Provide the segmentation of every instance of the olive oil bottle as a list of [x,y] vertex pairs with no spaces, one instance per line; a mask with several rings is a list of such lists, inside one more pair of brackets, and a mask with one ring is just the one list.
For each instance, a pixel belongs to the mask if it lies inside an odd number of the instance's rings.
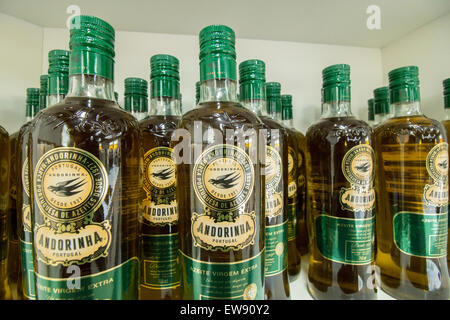
[[420,106],[419,72],[417,66],[406,66],[389,72],[389,87],[390,101],[394,114],[393,118],[384,122],[375,129],[374,138],[377,168],[376,182],[377,194],[377,265],[380,269],[382,290],[398,299],[449,299],[449,280],[447,260],[448,212],[448,147],[446,133],[442,124],[423,115]]
[[[288,228],[287,232],[288,246],[288,266],[289,282],[294,280],[300,275],[301,261],[301,257],[296,245],[297,205],[298,198],[297,189],[297,168],[299,148],[296,136],[294,132],[288,128],[284,127],[287,137],[287,151],[285,154],[287,157],[287,162],[288,180],[287,184],[288,210]],[[266,82],[267,110],[272,119],[282,125],[282,112],[281,89],[280,83],[276,82]]]
[[[9,152],[2,152],[0,155],[0,300],[11,299],[11,289],[8,280],[7,268],[8,260],[8,212],[9,190],[9,176],[10,156]],[[0,126],[0,150],[9,150],[9,134],[4,128]]]
[[174,150],[177,162],[177,198],[179,209],[180,256],[182,275],[182,299],[264,299],[264,246],[265,242],[264,193],[264,176],[261,172],[260,153],[266,150],[259,148],[257,134],[263,125],[257,116],[244,108],[237,101],[235,34],[231,28],[221,25],[214,25],[204,28],[200,33],[200,102],[196,108],[184,114],[173,140]]
[[307,145],[307,170],[308,204],[307,213],[310,249],[310,256],[308,276],[308,288],[314,299],[376,299],[374,258],[375,192],[373,187],[374,169],[374,152],[372,148],[372,131],[369,125],[357,119],[352,115],[350,101],[350,65],[340,64],[327,67],[323,70],[322,105],[322,118],[309,128],[306,135]]
[[114,46],[115,32],[112,26],[99,18],[81,15],[71,19],[70,38],[69,89],[65,100],[42,111],[34,119],[30,133],[30,144],[29,159],[33,190],[32,222],[36,299],[137,299],[139,279],[138,240],[138,215],[141,209],[140,192],[142,188],[142,155],[139,123],[129,114],[119,109],[114,99]]
[[[29,150],[29,136],[32,120],[40,110],[40,101],[36,99],[27,103],[26,122],[20,129],[18,137],[18,144],[16,150],[16,167],[18,168],[16,177],[17,193],[17,207],[18,213],[17,222],[21,256],[21,277],[20,281],[22,294],[24,299],[33,300],[36,298],[35,287],[32,234],[31,223],[32,209],[31,202],[33,189],[30,182],[32,180],[30,176],[28,152]],[[69,51],[55,49],[48,52],[48,78],[47,105],[51,106],[62,101],[67,93],[69,80],[68,74],[69,70]]]
[[150,81],[151,93],[150,115],[139,123],[142,133],[142,144],[144,151],[143,210],[140,219],[141,240],[140,251],[141,266],[140,285],[140,299],[180,299],[180,275],[178,253],[178,209],[176,193],[176,187],[175,164],[173,150],[170,145],[172,134],[177,127],[181,117],[179,105],[179,62],[177,58],[170,55],[159,54],[151,57],[150,61],[151,71]]
[[287,162],[287,135],[283,126],[267,115],[266,106],[265,79],[265,63],[260,60],[246,60],[239,65],[240,81],[240,99],[245,108],[256,114],[264,124],[261,133],[266,133],[264,139],[266,148],[265,169],[265,218],[266,222],[265,231],[265,300],[283,300],[290,299],[290,289],[287,269],[288,265],[287,244],[288,223]]
[[295,170],[295,176],[297,195],[297,199],[295,209],[295,218],[292,227],[295,234],[296,247],[300,254],[304,255],[308,253],[308,241],[306,221],[306,163],[305,158],[306,138],[301,132],[295,129],[293,121],[293,116],[292,95],[281,95],[282,107],[282,114],[283,124],[288,130],[289,134],[293,135],[296,139],[297,154],[296,161],[297,162],[292,164],[297,166]]
[[[444,105],[446,113],[446,118],[443,122],[443,124],[445,128],[447,136],[447,144],[450,140],[450,78],[444,80],[443,84],[444,88]],[[447,242],[447,264],[449,264],[450,263],[449,254],[449,245]]]
[[126,78],[124,82],[125,86],[124,97],[124,109],[129,112],[139,121],[145,118],[148,114],[148,83],[145,79],[129,77],[131,78]]

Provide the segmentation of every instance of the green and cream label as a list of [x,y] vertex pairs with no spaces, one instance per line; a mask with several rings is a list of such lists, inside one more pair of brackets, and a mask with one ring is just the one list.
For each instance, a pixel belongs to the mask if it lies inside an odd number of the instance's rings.
[[34,182],[34,194],[36,203],[46,224],[35,226],[34,235],[34,242],[38,259],[47,264],[55,266],[59,265],[68,266],[75,264],[79,265],[91,262],[101,257],[106,257],[111,243],[111,228],[109,220],[98,222],[93,221],[94,212],[103,204],[108,188],[108,177],[104,166],[95,156],[86,151],[77,148],[61,147],[50,150],[41,157],[35,168]]
[[264,267],[262,257],[262,252],[256,256],[246,260],[233,263],[221,263],[205,262],[193,259],[180,251],[181,267],[184,285],[183,299],[208,300],[264,300]]
[[36,292],[38,300],[52,300],[56,299],[61,300],[137,300],[138,287],[139,261],[137,257],[134,257],[115,267],[102,272],[80,277],[61,278],[52,278],[46,277],[36,274]]
[[373,189],[374,171],[374,151],[369,145],[361,144],[350,149],[343,158],[342,165],[342,170],[346,179],[350,184],[350,188],[342,188],[340,192],[340,200],[342,209],[355,212],[363,212],[373,210],[375,203],[375,190]]
[[297,217],[296,213],[298,208],[297,207],[297,203],[295,198],[293,203],[289,203],[288,206],[288,218],[287,233],[287,237],[288,241],[292,241],[296,239],[297,235]]
[[283,223],[278,225],[266,225],[265,238],[265,245],[266,249],[265,260],[265,276],[273,276],[282,273],[286,269],[288,264],[287,245],[287,220]]
[[142,285],[149,288],[161,290],[175,288],[179,286],[180,282],[178,250],[178,233],[174,233],[172,234],[144,235],[142,237],[143,254],[142,263],[143,267],[142,280]]
[[216,145],[207,149],[201,154],[194,167],[192,179],[195,193],[198,199],[203,204],[204,212],[192,212],[191,232],[195,246],[212,251],[219,250],[223,251],[240,250],[250,245],[254,244],[254,240],[257,229],[255,212],[245,212],[245,206],[253,192],[254,182],[254,169],[253,164],[247,154],[240,148],[230,145]]
[[288,198],[292,198],[297,196],[297,171],[298,169],[296,164],[298,161],[297,155],[298,155],[293,148],[289,146],[288,149]]
[[394,242],[398,249],[404,253],[409,255],[427,258],[436,258],[445,257],[447,253],[448,223],[448,213],[434,214],[427,214],[408,212],[399,212],[393,216],[393,232]]
[[150,150],[144,155],[144,173],[143,186],[147,196],[143,203],[143,222],[150,225],[157,226],[173,225],[177,223],[178,219],[178,210],[176,198],[176,189],[175,166],[173,151],[171,148],[163,147],[158,147]]
[[282,187],[282,161],[280,156],[277,150],[270,146],[266,146],[266,168],[265,166],[266,190],[265,217],[272,218],[282,215],[283,211],[283,195],[281,191]]
[[36,299],[35,282],[34,268],[33,255],[33,244],[20,240],[21,250],[22,274],[22,282],[23,292],[24,296],[28,299]]
[[426,166],[429,176],[433,179],[433,184],[427,184],[424,189],[424,200],[426,204],[430,206],[445,207],[448,205],[448,164],[449,160],[448,151],[448,143],[440,143],[434,147],[429,153],[426,160]]
[[314,225],[316,229],[316,244],[322,256],[329,260],[341,263],[356,265],[368,264],[373,261],[374,241],[374,225],[375,217],[364,219],[356,219],[335,217],[324,214],[315,217]]

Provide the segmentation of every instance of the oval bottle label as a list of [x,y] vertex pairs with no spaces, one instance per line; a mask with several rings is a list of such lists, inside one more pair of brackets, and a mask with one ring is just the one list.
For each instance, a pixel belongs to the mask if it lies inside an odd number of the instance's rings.
[[237,147],[227,144],[211,146],[201,154],[194,167],[192,180],[195,193],[198,199],[204,206],[204,213],[193,212],[191,230],[195,245],[211,251],[220,250],[224,251],[235,250],[240,250],[253,243],[256,232],[256,216],[254,212],[245,212],[245,205],[253,192],[254,182],[254,170],[253,163],[245,152]]
[[176,168],[174,160],[173,149],[166,147],[159,147],[149,150],[144,156],[144,172],[143,187],[148,197],[143,202],[143,222],[152,225],[158,226],[173,225],[177,223],[178,219],[178,210],[176,198],[176,179],[175,172]]
[[101,206],[106,196],[108,188],[108,178],[106,170],[102,163],[91,153],[77,148],[67,147],[59,147],[49,151],[42,156],[35,167],[34,182],[34,193],[36,203],[45,221],[45,225],[36,225],[34,239],[38,258],[47,264],[68,266],[72,264],[83,264],[107,256],[111,241],[110,224],[108,220],[99,223],[92,221],[94,212]]

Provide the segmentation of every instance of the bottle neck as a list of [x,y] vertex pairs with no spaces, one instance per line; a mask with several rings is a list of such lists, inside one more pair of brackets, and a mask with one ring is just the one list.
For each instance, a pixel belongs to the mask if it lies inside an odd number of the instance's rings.
[[237,86],[236,81],[229,79],[210,79],[202,82],[200,86],[200,98],[199,103],[214,101],[219,102],[238,102],[237,93]]
[[322,113],[321,118],[352,117],[353,115],[351,109],[351,105],[350,101],[327,101],[329,102],[324,102],[322,105]]
[[176,116],[181,116],[181,107],[180,100],[176,98],[170,97],[153,97],[150,102],[150,108],[149,115],[153,115]]
[[267,98],[267,112],[270,117],[274,120],[280,123],[282,122],[282,114],[281,101],[281,97],[269,97],[271,98]]
[[104,77],[96,75],[80,74],[71,74],[69,77],[69,90],[67,96],[70,97],[85,97],[101,99],[115,101],[114,92],[114,85],[113,81]]
[[420,107],[420,101],[415,101],[411,102],[398,102],[390,105],[393,116],[395,118],[397,117],[414,116],[422,115],[423,114]]
[[293,128],[294,127],[293,120],[294,119],[284,119],[283,121],[282,119],[282,123],[285,127],[289,128]]
[[267,111],[267,105],[265,92],[264,81],[245,81],[240,85],[239,92],[239,98],[242,104],[245,108],[259,116],[268,116]]
[[47,106],[49,107],[59,103],[64,99],[66,95],[64,94],[49,94],[47,98]]
[[385,114],[381,113],[382,114],[376,114],[375,117],[375,122],[378,124],[382,123],[385,119],[386,121],[386,117]]

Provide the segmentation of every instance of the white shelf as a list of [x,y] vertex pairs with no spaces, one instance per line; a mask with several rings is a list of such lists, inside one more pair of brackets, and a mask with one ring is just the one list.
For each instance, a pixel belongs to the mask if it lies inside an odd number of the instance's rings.
[[[290,288],[291,296],[292,300],[313,300],[312,296],[309,293],[307,287],[307,277],[308,269],[309,255],[304,255],[306,256],[302,256],[302,260],[301,266],[300,277],[294,281],[290,283]],[[378,300],[396,300],[391,297],[379,288],[378,289]]]

